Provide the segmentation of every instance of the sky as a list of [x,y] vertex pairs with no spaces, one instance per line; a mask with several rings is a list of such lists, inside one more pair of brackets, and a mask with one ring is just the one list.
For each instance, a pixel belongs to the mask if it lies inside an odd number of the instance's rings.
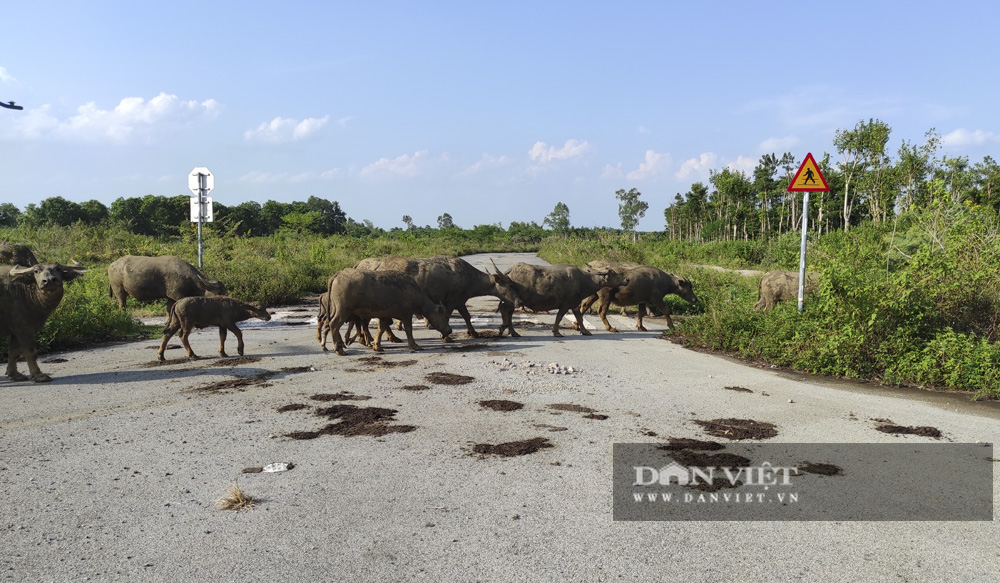
[[891,126],[890,152],[906,141],[919,146],[932,127],[943,137],[942,155],[1000,159],[1000,75],[997,70],[996,23],[1000,21],[1000,2],[844,1],[753,2],[542,2],[336,2],[93,2],[20,2],[0,8],[0,102],[15,101],[23,110],[0,109],[0,201],[24,207],[56,195],[77,202],[96,199],[108,205],[119,197],[190,194],[187,175],[196,167],[208,167],[215,179],[213,199],[228,206],[247,201],[305,201],[310,195],[337,201],[349,217],[385,228],[402,227],[403,214],[431,227],[446,212],[459,227],[543,220],[560,201],[568,206],[573,227],[620,226],[616,190],[636,188],[649,206],[639,230],[664,230],[664,209],[695,182],[708,183],[710,171],[728,167],[748,173],[765,153],[837,157],[833,135],[874,117]]

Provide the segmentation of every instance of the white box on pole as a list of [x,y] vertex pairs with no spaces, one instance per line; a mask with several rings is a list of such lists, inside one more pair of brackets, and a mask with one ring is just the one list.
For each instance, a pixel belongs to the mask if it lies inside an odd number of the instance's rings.
[[213,222],[213,212],[212,197],[205,197],[203,207],[203,211],[200,207],[198,197],[190,197],[190,208],[191,222],[199,222],[199,215],[201,215],[201,222]]

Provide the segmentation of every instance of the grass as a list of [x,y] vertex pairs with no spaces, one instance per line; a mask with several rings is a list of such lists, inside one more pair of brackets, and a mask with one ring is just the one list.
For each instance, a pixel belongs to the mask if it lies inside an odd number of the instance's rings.
[[252,509],[260,504],[258,500],[244,491],[237,482],[229,486],[228,494],[216,501],[216,506],[221,510],[239,511]]

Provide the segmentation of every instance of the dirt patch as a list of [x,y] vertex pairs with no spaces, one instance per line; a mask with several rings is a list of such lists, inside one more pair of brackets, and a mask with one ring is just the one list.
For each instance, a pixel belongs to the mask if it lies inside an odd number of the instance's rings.
[[286,326],[301,326],[306,325],[309,323],[304,321],[290,320],[284,320],[279,323]]
[[499,338],[499,333],[495,330],[483,330],[477,331],[480,338]]
[[315,394],[309,397],[310,399],[318,401],[337,401],[358,400],[358,401],[371,399],[372,397],[364,395],[358,395],[348,392],[340,392],[333,394],[323,393],[319,394]]
[[452,343],[448,344],[451,350],[462,351],[467,351],[488,350],[492,348],[491,343],[478,343],[473,342],[469,343],[464,343],[460,344]]
[[254,473],[262,473],[263,471],[263,467],[249,467],[241,470],[241,473],[247,474]]
[[924,437],[939,438],[942,436],[942,432],[937,428],[929,426],[902,426],[890,423],[881,423],[874,428],[881,432],[897,435],[915,435]]
[[721,443],[711,441],[706,441],[687,438],[678,438],[670,437],[667,444],[658,446],[657,449],[668,451],[692,450],[713,451],[717,451],[725,448]]
[[292,308],[287,310],[287,311],[295,313],[300,312],[308,312],[312,311],[312,310],[305,308]]
[[836,465],[830,464],[807,462],[803,462],[797,466],[800,471],[813,474],[828,476],[843,475],[843,469]]
[[210,367],[232,367],[259,362],[262,358],[254,356],[242,356],[230,358],[218,359],[209,364]]
[[272,386],[267,381],[277,373],[271,371],[266,371],[251,377],[239,377],[207,384],[189,389],[192,392],[211,392],[211,393],[235,390],[242,392],[248,387],[254,386],[265,387]]
[[443,372],[433,372],[435,373],[430,373],[425,376],[426,380],[434,384],[447,385],[461,385],[468,384],[476,380],[474,377]]
[[532,454],[544,448],[551,448],[555,446],[546,438],[535,438],[531,439],[497,444],[476,444],[473,448],[474,452],[481,455],[497,455],[503,457],[512,457]]
[[414,391],[421,391],[428,390],[431,388],[426,385],[406,385],[401,387],[401,390]]
[[599,420],[605,420],[609,418],[609,416],[608,415],[592,413],[590,414],[585,415],[582,417],[586,419]]
[[725,386],[727,387],[723,387],[723,389],[732,391],[739,392],[753,393],[753,391],[747,388],[738,386]]
[[[287,316],[287,318],[292,319],[307,319],[312,317],[312,315],[310,314],[295,314]],[[306,310],[301,310],[304,311]]]
[[484,400],[479,401],[479,405],[485,408],[497,411],[513,411],[521,409],[525,406],[523,403],[507,400]]
[[64,358],[49,358],[51,359],[43,360],[42,363],[47,364],[55,364],[68,362],[68,360]]
[[417,360],[388,361],[379,356],[363,357],[358,359],[358,362],[370,368],[353,368],[345,369],[345,372],[367,372],[379,368],[394,368],[411,366],[417,364]]
[[193,362],[194,360],[186,357],[184,358],[171,359],[162,361],[158,360],[151,361],[138,365],[144,368],[154,368],[164,366],[168,366]]
[[549,404],[548,408],[556,410],[573,412],[588,413],[595,413],[598,411],[594,409],[573,404]]
[[[182,346],[179,344],[170,344],[164,349],[167,350],[173,350],[180,349]],[[150,345],[152,346],[147,346],[146,349],[158,350],[159,349],[159,345]]]
[[277,412],[287,412],[306,409],[310,409],[310,406],[305,404],[289,404],[276,408]]
[[696,424],[700,425],[707,434],[714,436],[734,440],[753,439],[757,440],[775,437],[778,433],[775,424],[746,419],[726,418],[727,419],[701,420],[693,420]]

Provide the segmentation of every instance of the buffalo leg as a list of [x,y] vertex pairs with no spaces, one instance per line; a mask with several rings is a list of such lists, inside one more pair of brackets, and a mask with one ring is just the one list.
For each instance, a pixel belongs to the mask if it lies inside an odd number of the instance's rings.
[[193,351],[189,343],[189,339],[190,333],[193,329],[184,329],[183,326],[180,331],[179,336],[184,347],[190,359],[200,359]]
[[229,328],[233,333],[236,337],[238,341],[238,354],[243,357],[244,354],[245,346],[242,333],[238,326],[234,322]]
[[[408,345],[411,350],[414,351],[422,350],[416,343],[413,337],[412,326],[412,318],[405,318],[400,322],[402,322],[407,340]],[[381,320],[380,322],[380,330],[381,328]]]
[[579,311],[584,314],[590,311],[592,304],[599,299],[599,295],[595,293],[582,301],[579,307]]
[[593,335],[590,331],[586,329],[583,319],[582,313],[580,311],[577,307],[573,307],[571,310],[575,318],[579,328],[579,331],[584,335]]
[[10,335],[8,339],[8,357],[7,376],[13,381],[22,381],[27,380],[28,377],[22,374],[17,371],[17,362],[21,354],[21,348],[19,342],[15,335]]
[[[651,304],[661,311],[666,318],[669,328],[672,329],[674,328],[674,324],[671,318],[671,314],[668,307],[666,305],[662,300],[658,301],[658,302],[654,300]],[[640,306],[639,324],[640,328],[638,329],[645,331],[642,327],[642,306]]]
[[[225,351],[224,347],[227,336],[227,331],[226,326],[220,324],[219,329],[219,335],[220,339],[219,350],[218,352],[221,357],[228,357]],[[242,355],[242,352],[239,353]]]
[[505,329],[509,329],[512,338],[521,336],[514,329],[512,322],[512,316],[515,309],[513,305],[506,302],[501,301],[498,307],[498,310],[501,315],[501,325],[497,336],[502,337]]
[[618,333],[617,329],[611,326],[607,318],[607,314],[610,306],[610,298],[602,297],[598,309],[598,314],[605,326],[608,332]]
[[[52,378],[42,373],[37,363],[37,356],[34,337],[22,338],[18,339],[19,348],[18,353],[25,358],[28,365],[30,376],[36,382],[50,382]],[[16,367],[16,359],[14,372],[17,374]]]
[[169,326],[164,329],[163,336],[157,355],[159,361],[165,361],[164,353],[166,349],[168,342],[172,336],[178,332],[179,327]]
[[479,336],[478,332],[473,328],[471,321],[471,315],[466,305],[464,303],[456,309],[465,321],[467,326],[467,332],[468,336],[474,338],[478,338]]

